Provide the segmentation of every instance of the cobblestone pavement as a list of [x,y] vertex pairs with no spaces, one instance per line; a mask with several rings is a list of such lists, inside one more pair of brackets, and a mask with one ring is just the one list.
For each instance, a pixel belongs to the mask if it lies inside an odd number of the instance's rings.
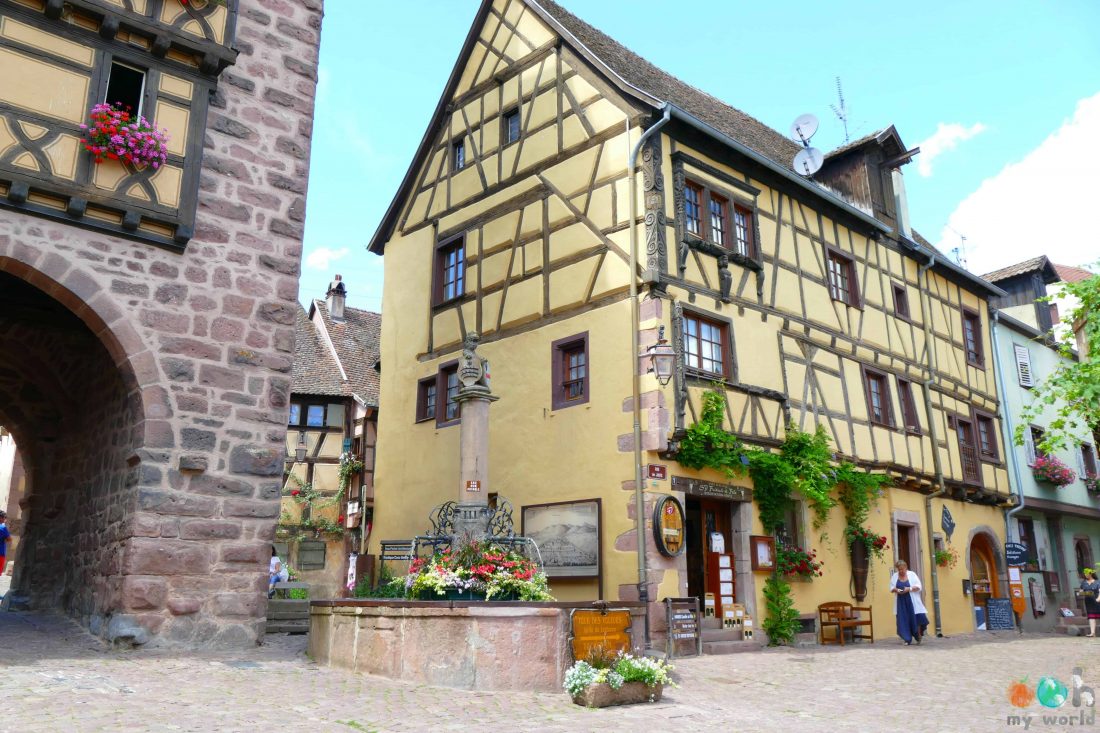
[[[1083,667],[1085,683],[1100,690],[1100,640],[1010,633],[928,640],[923,647],[904,647],[894,638],[843,649],[787,649],[680,660],[676,664],[681,687],[669,690],[661,703],[590,711],[571,704],[564,694],[472,693],[403,683],[315,666],[304,656],[305,637],[270,636],[264,646],[247,652],[186,654],[156,650],[110,651],[66,618],[47,615],[0,612],[0,731],[416,731],[725,731],[988,731],[1023,730],[1023,726],[1007,726],[1007,716],[1020,712],[1037,716],[1028,730],[1066,730],[1070,723],[1043,724],[1038,704],[1023,712],[1009,706],[1006,694],[1009,683],[1026,676],[1032,683],[1049,674],[1068,684],[1074,666]],[[1079,716],[1081,710],[1068,703],[1057,712]],[[1072,728],[1100,731],[1096,723]]]

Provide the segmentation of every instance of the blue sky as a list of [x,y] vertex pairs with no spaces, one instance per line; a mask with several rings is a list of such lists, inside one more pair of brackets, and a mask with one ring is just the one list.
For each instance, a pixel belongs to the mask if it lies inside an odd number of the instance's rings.
[[[1094,215],[1100,158],[1100,1],[1076,0],[939,3],[910,4],[873,2],[740,2],[701,0],[693,4],[652,0],[560,0],[566,8],[667,71],[784,132],[797,114],[812,111],[823,123],[812,144],[826,150],[844,143],[843,129],[829,107],[837,102],[835,76],[842,79],[852,139],[894,123],[906,145],[924,150],[905,171],[913,227],[948,251],[965,235],[968,267],[979,274],[1044,252],[1061,264],[1085,265],[1100,258]],[[322,297],[332,273],[340,272],[349,285],[349,306],[377,310],[381,305],[382,259],[364,251],[416,150],[478,6],[477,0],[422,0],[418,2],[327,0],[323,31],[300,299]],[[1036,206],[1042,214],[1030,217],[1024,212]]]

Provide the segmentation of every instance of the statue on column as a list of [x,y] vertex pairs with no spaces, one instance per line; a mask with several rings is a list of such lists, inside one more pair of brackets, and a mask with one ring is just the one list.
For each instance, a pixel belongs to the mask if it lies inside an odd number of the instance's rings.
[[729,259],[727,255],[723,254],[718,257],[718,274],[720,286],[721,300],[729,302],[732,288],[732,274],[729,269]]
[[475,331],[469,331],[465,337],[462,354],[458,368],[458,376],[461,387],[460,392],[479,392],[486,393],[490,392],[488,361],[477,354],[476,349],[480,341],[479,334]]

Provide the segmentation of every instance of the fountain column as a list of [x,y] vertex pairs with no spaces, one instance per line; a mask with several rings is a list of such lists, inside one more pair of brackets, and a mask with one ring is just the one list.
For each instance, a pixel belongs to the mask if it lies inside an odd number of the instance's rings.
[[490,514],[488,504],[489,482],[489,456],[488,421],[490,404],[500,398],[491,393],[489,382],[488,363],[475,352],[480,338],[476,332],[469,332],[466,337],[458,372],[460,386],[456,399],[461,409],[460,440],[460,476],[454,522],[454,547],[484,538],[488,533]]

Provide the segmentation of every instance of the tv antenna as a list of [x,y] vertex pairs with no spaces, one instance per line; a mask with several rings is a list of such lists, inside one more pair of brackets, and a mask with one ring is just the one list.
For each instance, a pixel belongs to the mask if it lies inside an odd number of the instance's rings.
[[952,249],[951,253],[957,265],[968,270],[966,250],[966,243],[967,237],[951,227],[947,224],[948,229],[960,237],[960,244]]
[[790,134],[792,138],[804,147],[794,157],[792,165],[796,172],[807,177],[811,176],[823,166],[824,156],[821,151],[810,146],[810,140],[817,131],[819,126],[818,118],[811,114],[802,114],[795,119],[791,126]]
[[848,125],[849,115],[842,89],[841,81],[839,75],[835,79],[839,105],[831,104],[830,106],[836,116],[842,123],[844,129],[845,143],[850,141]]

